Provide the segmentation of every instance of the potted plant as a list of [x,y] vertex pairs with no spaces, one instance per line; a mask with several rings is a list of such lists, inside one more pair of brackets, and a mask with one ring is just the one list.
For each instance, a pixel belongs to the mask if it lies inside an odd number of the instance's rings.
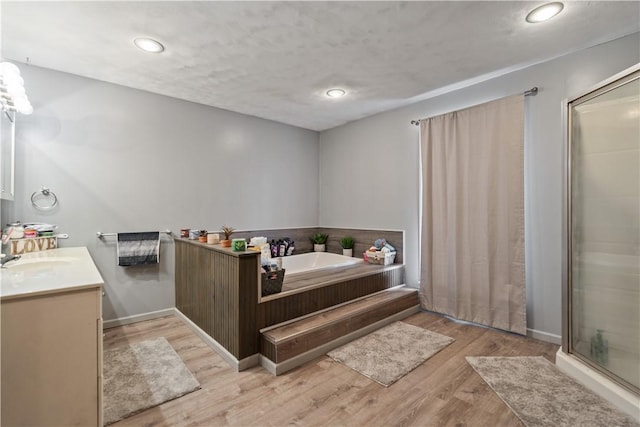
[[351,257],[353,256],[354,240],[351,236],[346,236],[341,239],[340,243],[343,249],[343,255],[346,256]]
[[207,230],[200,230],[199,232],[198,241],[202,243],[206,243],[207,241]]
[[317,233],[310,238],[311,241],[314,245],[314,252],[325,252],[326,250],[326,242],[328,238],[328,234]]
[[229,226],[223,225],[221,228],[221,230],[225,236],[225,239],[220,241],[220,245],[223,247],[231,247],[231,242],[230,237],[233,233],[235,230],[234,228]]

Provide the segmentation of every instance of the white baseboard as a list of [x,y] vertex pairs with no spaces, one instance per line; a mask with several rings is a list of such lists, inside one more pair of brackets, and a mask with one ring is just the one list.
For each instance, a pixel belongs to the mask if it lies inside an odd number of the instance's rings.
[[174,308],[174,314],[180,319],[197,335],[210,347],[215,351],[237,372],[259,365],[260,358],[258,353],[255,354],[240,360],[238,359],[219,343],[186,316],[182,312],[176,308]]
[[252,355],[238,361],[237,365],[235,368],[237,372],[243,371],[251,368],[260,365],[260,353],[256,353]]
[[173,308],[166,309],[130,316],[109,320],[103,322],[103,329],[107,329],[120,326],[131,324],[163,317],[170,316],[175,314],[175,309]]
[[558,345],[562,345],[562,337],[559,335],[553,334],[546,332],[535,330],[536,329],[527,328],[527,335],[528,337],[537,339]]
[[259,361],[261,366],[274,375],[280,375],[299,366],[325,354],[333,349],[352,341],[391,323],[405,318],[420,311],[418,304],[416,306],[405,310],[341,337],[280,363],[276,363],[259,354]]
[[[558,345],[562,345],[562,336],[529,328],[526,328],[526,336],[532,338],[537,339],[554,344]],[[421,308],[421,311],[428,313],[437,315],[442,316],[454,322],[464,324],[490,329],[502,332],[515,333],[503,330],[486,325],[465,320],[458,319],[452,316],[446,314],[435,312]]]

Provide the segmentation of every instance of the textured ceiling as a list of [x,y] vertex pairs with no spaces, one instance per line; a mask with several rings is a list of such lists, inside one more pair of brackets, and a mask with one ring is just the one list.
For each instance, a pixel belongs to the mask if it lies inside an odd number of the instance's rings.
[[[2,2],[2,57],[50,68],[315,130],[322,130],[423,99],[430,91],[496,71],[520,67],[629,34],[640,30],[640,2],[565,2],[565,10],[553,20],[540,24],[527,24],[523,19],[528,11],[542,2],[361,2],[167,2],[144,1],[138,2]],[[132,40],[140,35],[155,38],[167,47],[162,54],[147,54],[134,47]],[[339,99],[328,99],[324,94],[331,86],[347,89],[348,95]]]

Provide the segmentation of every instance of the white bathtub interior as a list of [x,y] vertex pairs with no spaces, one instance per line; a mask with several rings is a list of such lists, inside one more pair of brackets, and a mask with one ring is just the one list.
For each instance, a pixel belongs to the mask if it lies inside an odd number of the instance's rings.
[[313,252],[283,257],[282,258],[282,266],[286,271],[285,278],[290,278],[295,277],[301,274],[315,271],[330,270],[341,267],[363,263],[363,259],[345,256],[338,254],[323,252]]

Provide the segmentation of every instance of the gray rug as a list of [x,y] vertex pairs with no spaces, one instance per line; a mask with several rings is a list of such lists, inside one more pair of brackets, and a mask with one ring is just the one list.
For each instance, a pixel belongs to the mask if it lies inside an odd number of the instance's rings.
[[369,378],[387,387],[417,367],[432,356],[455,340],[449,337],[401,322],[395,322],[363,337],[327,353],[329,357],[355,370]]
[[166,339],[161,337],[153,340],[149,340],[104,351],[103,360],[103,389],[104,425],[108,425],[149,408],[184,395],[201,387],[199,383],[185,365],[180,357],[171,346]]
[[484,380],[512,410],[527,427],[547,426],[552,427],[595,426],[639,426],[634,420],[560,371],[550,362],[543,357],[466,357],[468,362]]

